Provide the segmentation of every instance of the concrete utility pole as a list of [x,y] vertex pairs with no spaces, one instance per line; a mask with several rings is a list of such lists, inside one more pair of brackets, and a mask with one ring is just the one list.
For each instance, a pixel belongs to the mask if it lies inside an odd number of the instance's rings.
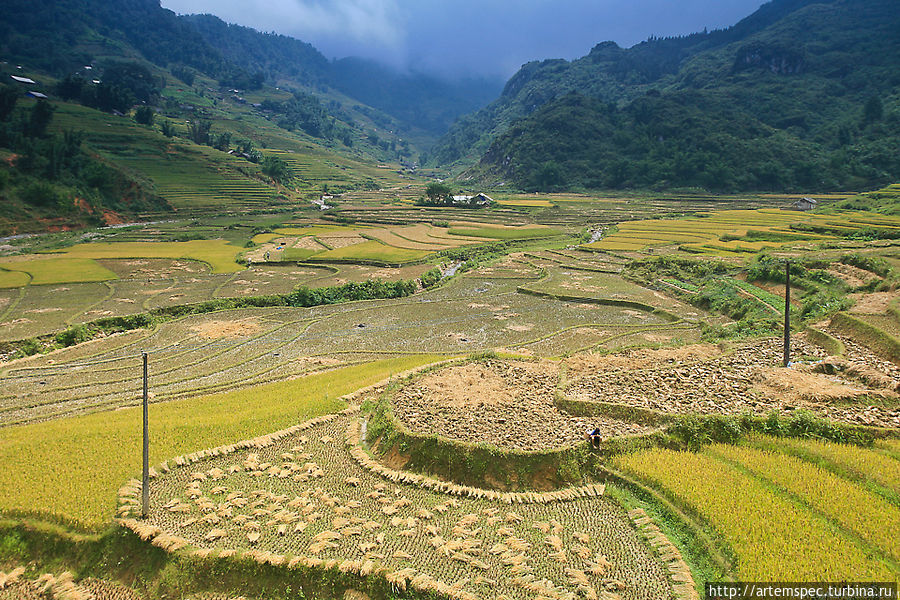
[[787,260],[785,267],[785,300],[784,323],[784,349],[783,366],[788,368],[790,361],[790,264],[790,260]]
[[143,368],[143,457],[142,480],[142,518],[147,518],[149,511],[149,432],[148,409],[148,354],[142,350]]

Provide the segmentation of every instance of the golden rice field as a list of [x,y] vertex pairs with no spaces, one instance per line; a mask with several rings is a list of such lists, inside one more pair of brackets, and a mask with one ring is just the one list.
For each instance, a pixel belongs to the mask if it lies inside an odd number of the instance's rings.
[[142,258],[190,259],[204,262],[210,265],[213,273],[229,273],[243,270],[244,266],[237,264],[236,259],[243,249],[221,239],[212,240],[196,240],[181,242],[99,242],[79,244],[51,254],[55,258],[103,259]]
[[[603,496],[603,486],[591,485],[551,494],[507,494],[458,486],[382,468],[358,445],[360,432],[358,414],[348,411],[341,415],[320,418],[281,432],[192,457],[179,457],[160,465],[150,487],[152,510],[147,521],[125,520],[139,535],[170,551],[186,547],[198,555],[234,555],[287,566],[321,567],[359,575],[383,577],[397,589],[433,592],[461,600],[484,598],[528,599],[609,598],[611,592],[637,600],[670,597],[673,588],[665,568],[621,509]],[[137,488],[123,489],[121,514],[134,515]]]
[[897,508],[851,482],[804,461],[784,454],[718,444],[700,453],[656,449],[622,456],[613,461],[619,469],[649,483],[711,525],[736,556],[737,576],[744,581],[879,580],[891,581],[900,578],[896,559],[897,545],[896,539]]
[[[712,451],[718,456],[724,457],[759,477],[764,478],[792,494],[815,511],[828,517],[848,531],[860,536],[869,544],[895,560],[900,559],[900,538],[896,534],[896,526],[900,521],[900,509],[882,498],[864,490],[857,485],[820,467],[797,458],[781,453],[740,446],[718,446]],[[895,467],[900,468],[895,460]]]
[[807,213],[775,209],[717,211],[679,219],[658,219],[622,222],[618,224],[617,230],[600,240],[584,246],[593,249],[615,251],[638,251],[651,247],[678,245],[681,249],[695,253],[728,254],[756,252],[764,248],[773,248],[804,241],[816,242],[834,238],[828,235],[791,230],[791,225],[798,224],[833,228],[858,229],[874,226],[900,229],[900,218],[862,212],[849,212],[832,215]]
[[[114,512],[116,490],[126,479],[140,473],[141,415],[139,406],[33,424],[4,428],[0,443],[0,510],[35,512],[56,516],[88,529],[99,529],[109,524]],[[151,460],[158,462],[172,456],[275,431],[311,417],[344,408],[341,396],[400,372],[440,360],[438,355],[417,355],[380,360],[247,389],[151,405],[150,410],[152,445]]]
[[876,446],[884,449],[892,453],[896,457],[900,457],[900,439],[890,439],[888,440],[883,440],[876,443]]
[[4,266],[0,263],[0,289],[21,287],[27,285],[31,281],[31,277],[27,272],[7,270],[1,268]]
[[406,263],[421,260],[434,252],[430,250],[415,250],[390,246],[379,241],[371,240],[321,252],[313,255],[316,260],[353,262],[358,261],[373,261],[393,263]]
[[[900,470],[895,459],[886,454],[852,445],[815,440],[785,438],[777,440],[777,447],[803,455],[826,461],[841,471],[860,480],[869,480],[900,495]],[[752,440],[762,448],[772,447],[771,438],[759,437]],[[899,440],[884,440],[878,444],[889,447],[893,442],[896,447]]]

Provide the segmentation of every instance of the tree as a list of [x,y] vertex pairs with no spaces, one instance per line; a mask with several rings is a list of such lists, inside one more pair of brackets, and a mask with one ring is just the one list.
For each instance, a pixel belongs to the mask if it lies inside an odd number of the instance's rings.
[[864,123],[870,123],[881,120],[883,117],[883,104],[881,99],[878,95],[873,95],[867,101],[864,108]]
[[4,121],[8,119],[14,109],[20,94],[16,88],[11,86],[0,85],[0,121]]
[[292,179],[293,175],[289,166],[284,160],[277,156],[268,155],[264,158],[261,167],[262,172],[270,177],[276,182],[285,185]]
[[114,62],[105,67],[102,77],[103,84],[120,88],[128,93],[139,101],[149,102],[159,91],[159,83],[147,67],[137,62]]
[[216,149],[227,152],[230,148],[231,138],[231,133],[226,131],[218,135],[212,136],[212,144]]
[[147,106],[141,106],[135,110],[134,118],[137,123],[152,126],[154,121],[155,113],[151,107]]
[[65,100],[77,100],[81,98],[83,88],[85,84],[84,78],[79,75],[69,74],[57,83],[55,90],[58,96]]
[[555,161],[551,160],[543,163],[534,177],[532,187],[534,191],[552,191],[560,187],[564,187],[566,183],[561,166]]
[[427,186],[425,192],[430,202],[434,203],[447,202],[452,194],[452,189],[447,185],[437,182],[433,182]]
[[174,127],[169,120],[163,120],[160,127],[160,130],[163,135],[169,138],[174,137],[175,133]]
[[35,137],[42,137],[46,132],[47,127],[51,121],[53,113],[55,109],[50,103],[43,99],[39,99],[36,104],[32,107],[29,117],[28,126],[28,135]]
[[205,145],[209,144],[210,136],[211,122],[206,120],[202,120],[193,121],[188,124],[188,136],[195,144]]

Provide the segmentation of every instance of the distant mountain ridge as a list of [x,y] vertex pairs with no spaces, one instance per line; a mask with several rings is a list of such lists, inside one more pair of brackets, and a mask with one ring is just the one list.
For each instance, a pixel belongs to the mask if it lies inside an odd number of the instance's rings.
[[209,44],[218,50],[231,62],[253,72],[263,72],[270,81],[282,80],[322,89],[329,86],[364,104],[376,108],[403,123],[417,127],[437,136],[444,133],[458,116],[482,107],[496,97],[500,90],[500,82],[480,79],[450,82],[420,73],[404,73],[370,60],[351,57],[330,61],[311,45],[284,35],[259,32],[250,28],[226,23],[212,15],[187,15],[180,18],[194,27]]
[[0,56],[61,76],[71,72],[99,58],[143,58],[162,67],[187,66],[222,82],[245,88],[246,83],[263,79],[273,83],[279,82],[310,93],[336,91],[394,118],[397,126],[407,129],[418,129],[432,136],[443,134],[457,117],[483,106],[500,92],[501,82],[476,79],[454,83],[419,74],[404,74],[380,64],[360,59],[329,60],[310,44],[288,36],[259,32],[251,28],[226,23],[213,15],[178,15],[161,7],[158,0],[118,0],[111,2],[96,0],[8,0],[0,14]]
[[432,161],[442,164],[479,162],[465,176],[526,189],[558,189],[582,187],[700,186],[717,190],[818,188],[827,189],[875,186],[900,177],[900,124],[900,38],[900,13],[894,0],[774,0],[731,28],[676,38],[652,39],[625,50],[610,42],[598,44],[587,56],[571,62],[556,60],[527,64],[508,82],[500,98],[478,112],[463,117],[433,149]]

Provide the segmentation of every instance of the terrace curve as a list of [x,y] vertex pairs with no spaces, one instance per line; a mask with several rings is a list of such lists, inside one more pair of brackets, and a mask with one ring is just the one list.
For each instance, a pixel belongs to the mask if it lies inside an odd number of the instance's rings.
[[674,593],[678,598],[696,598],[692,578],[680,555],[643,513],[627,513],[603,494],[603,486],[591,485],[543,494],[530,493],[510,494],[447,483],[411,473],[389,469],[373,460],[360,445],[358,407],[352,406],[339,414],[324,416],[266,436],[181,457],[156,467],[149,492],[153,508],[146,521],[136,519],[140,484],[132,480],[120,490],[120,523],[159,547],[204,558],[244,557],[263,563],[322,573],[349,586],[376,585],[433,593],[452,598],[589,598],[654,599]]

